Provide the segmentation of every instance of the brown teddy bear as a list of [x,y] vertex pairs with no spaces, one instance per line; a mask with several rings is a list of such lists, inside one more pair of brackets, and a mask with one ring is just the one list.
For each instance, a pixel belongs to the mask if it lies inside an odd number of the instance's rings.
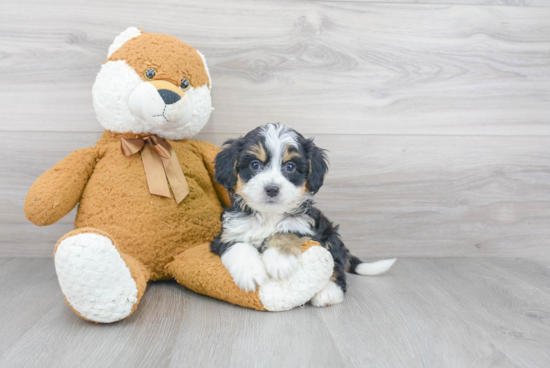
[[69,306],[84,319],[97,322],[114,322],[128,317],[137,307],[149,280],[174,279],[191,290],[239,305],[260,310],[286,310],[305,303],[326,285],[332,273],[333,261],[329,253],[315,242],[308,241],[302,246],[301,267],[286,280],[268,280],[254,292],[244,292],[237,287],[217,256],[209,251],[209,244],[221,228],[220,217],[224,206],[231,204],[227,191],[214,181],[214,159],[219,149],[210,143],[190,140],[206,123],[212,110],[210,93],[211,81],[203,54],[172,36],[144,32],[136,28],[128,28],[117,37],[109,48],[108,57],[98,74],[92,91],[94,106],[99,122],[106,129],[96,146],[75,151],[42,175],[29,190],[24,207],[27,218],[39,227],[53,224],[68,213],[78,203],[75,229],[59,240],[54,250],[55,267],[63,293]]

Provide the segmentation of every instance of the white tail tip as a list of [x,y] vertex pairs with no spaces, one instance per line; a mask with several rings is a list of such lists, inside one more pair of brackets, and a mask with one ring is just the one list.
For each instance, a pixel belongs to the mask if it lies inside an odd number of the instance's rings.
[[355,270],[357,274],[369,276],[373,276],[382,274],[389,270],[396,260],[396,258],[388,259],[370,263],[362,263],[358,265]]

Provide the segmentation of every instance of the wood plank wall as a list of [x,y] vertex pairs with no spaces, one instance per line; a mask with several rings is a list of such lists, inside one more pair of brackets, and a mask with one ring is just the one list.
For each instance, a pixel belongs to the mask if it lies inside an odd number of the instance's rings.
[[541,0],[472,0],[456,2],[449,0],[401,1],[200,1],[72,1],[4,0],[0,17],[0,165],[0,256],[51,256],[56,239],[72,228],[74,211],[52,227],[38,228],[26,221],[22,208],[25,195],[33,180],[73,150],[95,144],[102,131],[94,116],[90,90],[97,72],[114,37],[128,26],[138,26],[146,31],[172,34],[205,53],[213,79],[214,114],[198,138],[219,144],[266,122],[282,122],[311,137],[330,152],[331,169],[317,203],[340,227],[345,241],[354,252],[362,257],[409,256],[550,256],[550,2]]

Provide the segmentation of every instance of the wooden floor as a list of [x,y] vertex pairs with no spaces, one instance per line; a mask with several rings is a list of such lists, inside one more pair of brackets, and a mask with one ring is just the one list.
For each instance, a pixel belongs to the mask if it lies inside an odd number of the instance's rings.
[[41,258],[0,258],[0,319],[0,367],[155,367],[176,366],[203,367],[292,366],[348,367],[550,367],[550,259],[484,258],[400,259],[387,275],[379,277],[350,276],[346,302],[336,306],[320,309],[309,306],[282,313],[255,312],[195,294],[173,282],[161,282],[151,285],[136,313],[126,321],[109,325],[93,324],[80,319],[65,305],[58,285],[52,260]]

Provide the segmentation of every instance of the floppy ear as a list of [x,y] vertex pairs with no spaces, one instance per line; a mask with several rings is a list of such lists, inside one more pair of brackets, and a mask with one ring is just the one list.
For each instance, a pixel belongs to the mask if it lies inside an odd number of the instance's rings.
[[237,173],[236,166],[239,154],[240,154],[242,143],[242,139],[229,139],[224,144],[225,148],[220,152],[217,155],[215,159],[215,177],[216,182],[225,188],[231,190],[237,182]]
[[309,191],[315,194],[317,193],[323,184],[324,177],[328,170],[328,161],[324,150],[319,148],[314,144],[313,139],[306,139],[305,150],[308,158],[309,164],[309,169],[307,183]]

